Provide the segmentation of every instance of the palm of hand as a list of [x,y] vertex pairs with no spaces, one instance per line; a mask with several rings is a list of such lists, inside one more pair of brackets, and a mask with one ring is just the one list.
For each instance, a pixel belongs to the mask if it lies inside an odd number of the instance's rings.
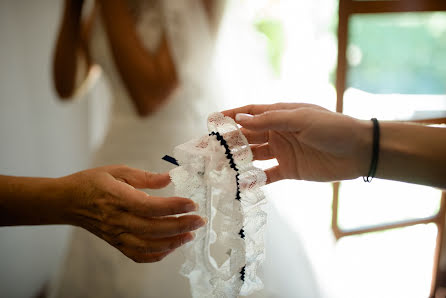
[[121,251],[124,255],[137,262],[154,262],[159,261],[181,245],[192,240],[193,236],[190,232],[204,225],[205,221],[196,215],[171,216],[196,210],[196,204],[187,198],[150,196],[136,188],[164,188],[170,181],[169,174],[155,174],[123,166],[107,166],[88,170],[64,177],[64,183],[73,189],[74,197],[70,199],[69,214],[72,224],[84,228],[107,242]]

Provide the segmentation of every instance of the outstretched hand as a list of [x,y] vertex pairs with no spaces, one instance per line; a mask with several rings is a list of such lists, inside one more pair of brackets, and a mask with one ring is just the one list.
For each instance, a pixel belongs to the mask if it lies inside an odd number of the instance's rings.
[[229,116],[242,126],[241,130],[247,138],[253,152],[254,160],[262,160],[277,159],[278,165],[265,171],[268,183],[284,179],[293,179],[317,181],[333,181],[356,178],[367,173],[371,152],[369,146],[372,135],[372,127],[370,121],[363,121],[330,111],[315,105],[299,103],[279,103],[270,105],[250,105],[221,112],[226,116]]
[[67,203],[70,220],[72,224],[86,229],[120,250],[123,254],[137,262],[155,262],[162,259],[176,248],[193,239],[192,231],[207,224],[202,218],[196,215],[170,216],[195,211],[197,207],[195,203],[189,199],[177,197],[162,197],[150,196],[136,188],[147,188],[158,189],[166,186],[171,182],[168,174],[155,174],[123,166],[107,166],[84,171],[61,178],[61,182],[70,185],[71,189],[66,192],[70,199]]

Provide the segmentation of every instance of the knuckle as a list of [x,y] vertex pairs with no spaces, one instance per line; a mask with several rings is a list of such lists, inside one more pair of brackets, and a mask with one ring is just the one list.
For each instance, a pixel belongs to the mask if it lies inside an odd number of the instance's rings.
[[144,171],[144,175],[145,175],[146,182],[149,182],[156,174],[153,173],[148,171]]

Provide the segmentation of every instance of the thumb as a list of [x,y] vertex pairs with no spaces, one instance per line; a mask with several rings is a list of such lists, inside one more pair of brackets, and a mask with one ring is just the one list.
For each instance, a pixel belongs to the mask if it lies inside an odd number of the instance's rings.
[[302,124],[297,114],[297,110],[276,110],[272,111],[268,111],[261,114],[256,115],[244,114],[236,114],[235,120],[239,124],[245,128],[253,130],[267,130],[290,131],[299,131]]

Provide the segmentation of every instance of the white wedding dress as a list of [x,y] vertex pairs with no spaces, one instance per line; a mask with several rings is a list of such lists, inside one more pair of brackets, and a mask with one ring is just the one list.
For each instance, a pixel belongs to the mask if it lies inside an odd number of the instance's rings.
[[[153,51],[158,45],[162,30],[165,30],[181,83],[160,110],[145,118],[140,118],[136,113],[115,66],[104,28],[99,18],[95,19],[90,47],[93,60],[100,65],[108,80],[113,98],[109,127],[103,143],[95,155],[92,166],[122,164],[151,171],[161,172],[171,170],[174,166],[161,159],[165,154],[171,154],[174,147],[191,139],[207,134],[206,120],[209,113],[220,110],[225,94],[218,82],[214,58],[215,38],[212,34],[201,0],[189,0],[133,1],[129,4],[138,10],[137,26],[138,32],[148,51]],[[51,283],[49,297],[92,297],[96,298],[129,297],[192,297],[188,279],[179,273],[185,257],[180,248],[160,262],[147,264],[138,264],[126,257],[119,251],[94,235],[80,228],[74,228],[65,260],[59,274]],[[299,243],[281,222],[279,216],[273,211],[269,215],[272,223],[267,228],[267,245],[264,279],[265,289],[256,293],[250,297],[320,297],[307,261]],[[170,186],[164,189],[148,192],[152,194],[170,196],[174,193]],[[278,228],[271,233],[273,227]]]

